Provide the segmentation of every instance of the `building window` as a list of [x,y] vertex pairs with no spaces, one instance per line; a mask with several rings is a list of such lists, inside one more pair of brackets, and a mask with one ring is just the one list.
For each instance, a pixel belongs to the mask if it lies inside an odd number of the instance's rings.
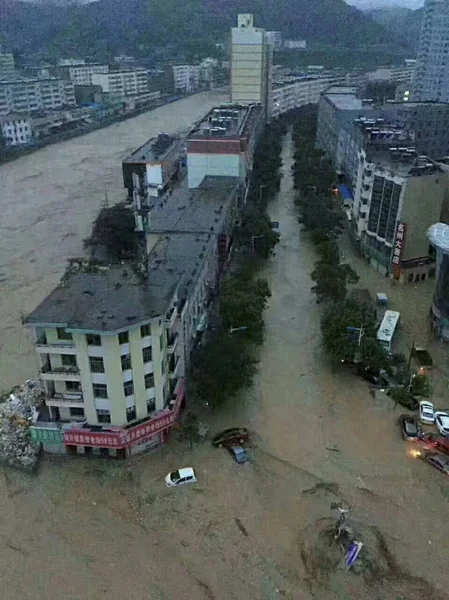
[[118,336],[119,344],[125,344],[129,342],[129,335],[128,331],[124,331],[126,332],[120,332]]
[[105,372],[104,367],[104,362],[102,357],[89,357],[90,367],[91,372],[94,373],[103,373]]
[[161,362],[161,371],[163,377],[165,373],[165,362],[163,359]]
[[70,416],[77,417],[84,417],[84,410],[83,408],[73,407],[71,408],[70,409]]
[[144,380],[145,378],[145,387],[146,389],[155,387],[154,386],[154,374],[146,374]]
[[155,411],[155,407],[156,407],[155,403],[155,399],[148,399],[147,402],[147,413],[150,414],[150,413]]
[[97,418],[100,423],[110,423],[111,421],[110,411],[109,410],[105,410],[97,409]]
[[108,398],[107,385],[105,384],[93,384],[93,391],[94,397],[99,398],[107,399]]
[[86,338],[87,345],[92,346],[100,346],[102,345],[101,340],[101,336],[92,334],[88,334],[87,333]]
[[126,413],[127,423],[136,419],[136,411],[135,406],[133,406],[126,409]]
[[147,324],[140,327],[141,337],[146,337],[151,335],[151,329],[150,324]]
[[126,381],[128,382],[124,382],[123,387],[125,396],[129,396],[133,394],[134,392],[133,381]]
[[76,381],[66,381],[65,384],[66,390],[70,392],[77,392],[81,391],[81,386],[80,382]]
[[151,345],[146,347],[142,349],[143,362],[146,363],[150,362],[152,359],[152,349]]
[[61,356],[61,360],[62,366],[67,367],[77,367],[76,356],[74,355],[70,355],[62,354]]
[[408,282],[413,282],[414,278],[414,274],[412,273],[411,272],[408,276]]
[[57,328],[57,338],[60,340],[72,340],[72,334],[69,332],[65,331],[65,329],[61,328]]
[[162,333],[160,336],[160,348],[162,352],[164,345],[164,336]]
[[127,370],[132,368],[131,363],[131,356],[130,354],[126,354],[121,356],[121,365],[122,371]]

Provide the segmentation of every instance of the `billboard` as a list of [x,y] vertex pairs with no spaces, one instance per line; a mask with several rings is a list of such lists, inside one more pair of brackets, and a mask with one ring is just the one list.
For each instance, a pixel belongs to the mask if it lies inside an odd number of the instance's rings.
[[406,228],[406,224],[402,222],[398,222],[396,232],[392,255],[392,271],[395,279],[399,280],[401,273],[401,261],[405,244]]

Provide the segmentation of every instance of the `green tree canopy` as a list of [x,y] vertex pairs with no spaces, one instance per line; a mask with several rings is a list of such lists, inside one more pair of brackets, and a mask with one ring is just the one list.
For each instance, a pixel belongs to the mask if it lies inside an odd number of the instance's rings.
[[120,204],[114,206],[102,209],[99,214],[94,223],[91,237],[84,241],[86,247],[99,245],[104,246],[109,256],[114,259],[119,260],[136,258],[138,249],[138,239],[135,229],[135,223],[133,213],[124,205]]

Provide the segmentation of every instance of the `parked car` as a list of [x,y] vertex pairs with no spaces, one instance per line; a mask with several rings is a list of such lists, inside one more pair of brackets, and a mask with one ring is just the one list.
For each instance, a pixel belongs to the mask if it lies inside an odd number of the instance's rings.
[[435,423],[440,433],[444,436],[449,435],[449,414],[445,412],[441,411],[436,411],[435,414]]
[[239,446],[231,446],[230,445],[229,450],[232,456],[233,456],[237,463],[242,464],[246,463],[249,459],[248,453],[246,451],[243,447]]
[[419,401],[419,411],[420,421],[425,424],[434,424],[435,420],[435,411],[434,406],[431,402],[427,401]]
[[432,466],[445,474],[449,475],[449,457],[439,453],[426,451],[420,453],[420,457],[427,462]]
[[212,444],[217,447],[221,447],[225,446],[227,447],[238,444],[243,444],[249,440],[249,434],[248,429],[244,428],[229,428],[216,435],[213,439]]
[[182,468],[178,470],[172,472],[168,474],[165,478],[165,480],[167,487],[173,487],[191,483],[198,482],[193,468],[188,468]]
[[398,419],[398,423],[401,431],[402,438],[407,441],[418,441],[421,431],[417,420],[414,416],[406,414],[401,414]]
[[361,377],[373,385],[384,388],[389,388],[389,382],[387,378],[381,370],[370,367],[372,366],[367,366],[363,367],[360,365],[358,372]]

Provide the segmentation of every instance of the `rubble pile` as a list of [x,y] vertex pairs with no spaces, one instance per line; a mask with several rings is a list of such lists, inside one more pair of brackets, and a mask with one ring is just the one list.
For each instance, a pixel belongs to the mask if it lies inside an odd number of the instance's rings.
[[25,385],[15,389],[0,399],[0,460],[3,464],[32,472],[36,468],[41,448],[40,444],[31,438],[29,428],[32,422],[32,417],[35,408],[44,394],[44,383],[40,380],[28,380]]

